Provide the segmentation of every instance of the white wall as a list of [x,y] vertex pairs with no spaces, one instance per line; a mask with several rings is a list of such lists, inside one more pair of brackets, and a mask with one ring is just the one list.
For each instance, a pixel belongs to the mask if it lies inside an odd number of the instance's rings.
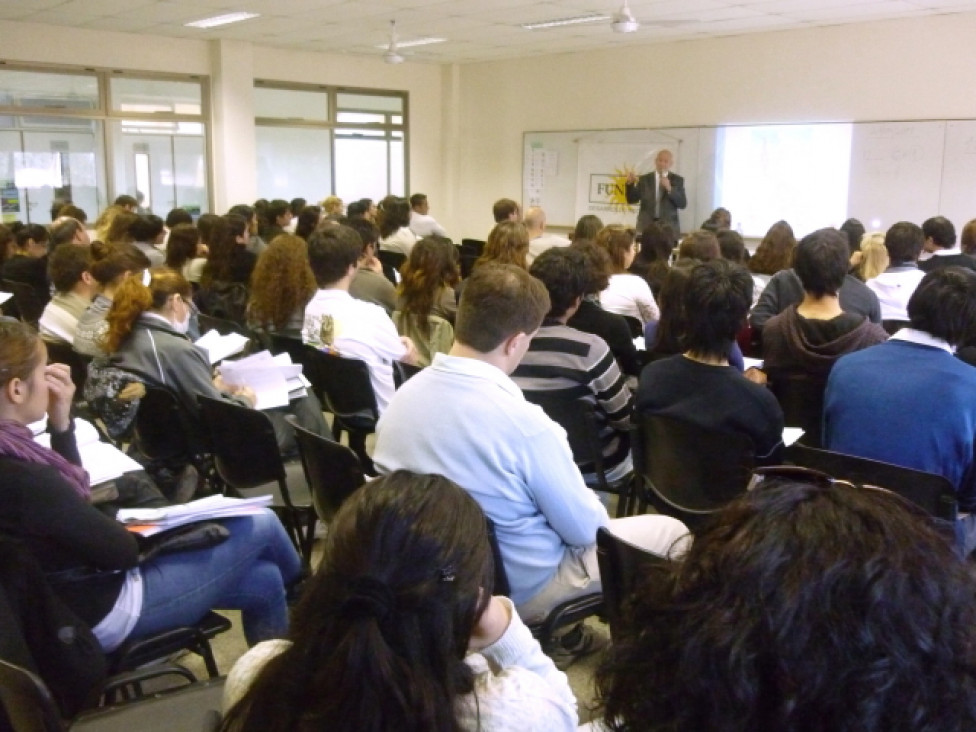
[[11,62],[204,75],[211,77],[215,210],[224,211],[229,204],[256,199],[255,150],[253,127],[252,96],[241,82],[248,74],[261,79],[404,91],[409,92],[409,151],[410,189],[426,191],[433,200],[446,200],[444,182],[446,166],[442,136],[442,70],[439,66],[418,64],[386,65],[379,56],[375,58],[274,49],[236,41],[212,41],[169,38],[5,21],[0,21],[0,59]]
[[971,92],[976,75],[976,59],[970,38],[976,14],[958,14],[907,20],[817,28],[544,57],[461,66],[461,84],[459,168],[462,172],[456,216],[464,235],[483,239],[492,225],[490,206],[499,197],[521,198],[522,136],[523,131],[633,128],[797,121],[851,121],[976,118],[976,96]]

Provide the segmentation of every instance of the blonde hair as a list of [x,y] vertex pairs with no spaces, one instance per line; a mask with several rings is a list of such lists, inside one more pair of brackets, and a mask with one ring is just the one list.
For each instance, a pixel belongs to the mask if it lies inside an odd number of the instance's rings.
[[343,203],[342,199],[335,195],[331,195],[322,200],[320,204],[325,215],[341,215],[343,211]]
[[862,280],[866,281],[874,278],[886,270],[890,262],[888,252],[884,244],[885,235],[881,232],[871,232],[863,235],[860,244],[861,257],[858,266],[858,272]]

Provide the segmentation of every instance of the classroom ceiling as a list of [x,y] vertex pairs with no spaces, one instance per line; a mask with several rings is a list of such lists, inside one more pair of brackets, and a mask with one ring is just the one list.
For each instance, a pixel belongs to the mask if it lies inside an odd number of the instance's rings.
[[[621,0],[13,0],[0,0],[0,19],[137,33],[162,37],[245,40],[268,46],[323,52],[381,56],[389,37],[389,22],[395,18],[400,39],[404,43],[423,37],[441,37],[446,42],[401,49],[408,62],[463,63],[582,51],[608,47],[736,35],[775,30],[976,11],[976,0],[630,0],[629,5],[641,28],[631,34],[612,33],[610,20],[538,30],[525,30],[521,25],[596,13],[611,16],[622,6]],[[258,12],[261,17],[209,30],[184,27],[184,23],[234,11]]]

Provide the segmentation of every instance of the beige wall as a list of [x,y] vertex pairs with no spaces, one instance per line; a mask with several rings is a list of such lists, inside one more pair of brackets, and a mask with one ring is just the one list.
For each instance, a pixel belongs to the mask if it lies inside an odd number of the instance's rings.
[[3,21],[0,25],[0,61],[207,75],[213,84],[213,107],[214,197],[216,210],[223,211],[233,203],[256,199],[254,123],[247,131],[245,119],[253,119],[253,100],[242,84],[242,77],[248,74],[261,79],[407,91],[410,96],[409,180],[413,190],[423,189],[435,200],[444,200],[445,161],[442,144],[442,69],[438,66],[417,64],[387,65],[380,59],[275,49],[234,41],[219,42],[155,37],[151,39],[138,35]]
[[976,14],[956,15],[746,35],[735,37],[469,65],[461,66],[460,150],[461,185],[458,194],[457,219],[464,235],[483,239],[492,224],[490,203],[502,196],[522,198],[522,135],[524,131],[630,128],[803,121],[851,121],[976,118],[976,60],[970,38]]

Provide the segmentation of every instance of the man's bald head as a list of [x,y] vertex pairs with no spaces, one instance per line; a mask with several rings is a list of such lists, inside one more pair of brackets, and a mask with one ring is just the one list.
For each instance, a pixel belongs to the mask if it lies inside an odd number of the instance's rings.
[[526,212],[523,221],[524,224],[530,232],[530,236],[540,234],[544,231],[546,223],[546,217],[542,207],[530,207]]

